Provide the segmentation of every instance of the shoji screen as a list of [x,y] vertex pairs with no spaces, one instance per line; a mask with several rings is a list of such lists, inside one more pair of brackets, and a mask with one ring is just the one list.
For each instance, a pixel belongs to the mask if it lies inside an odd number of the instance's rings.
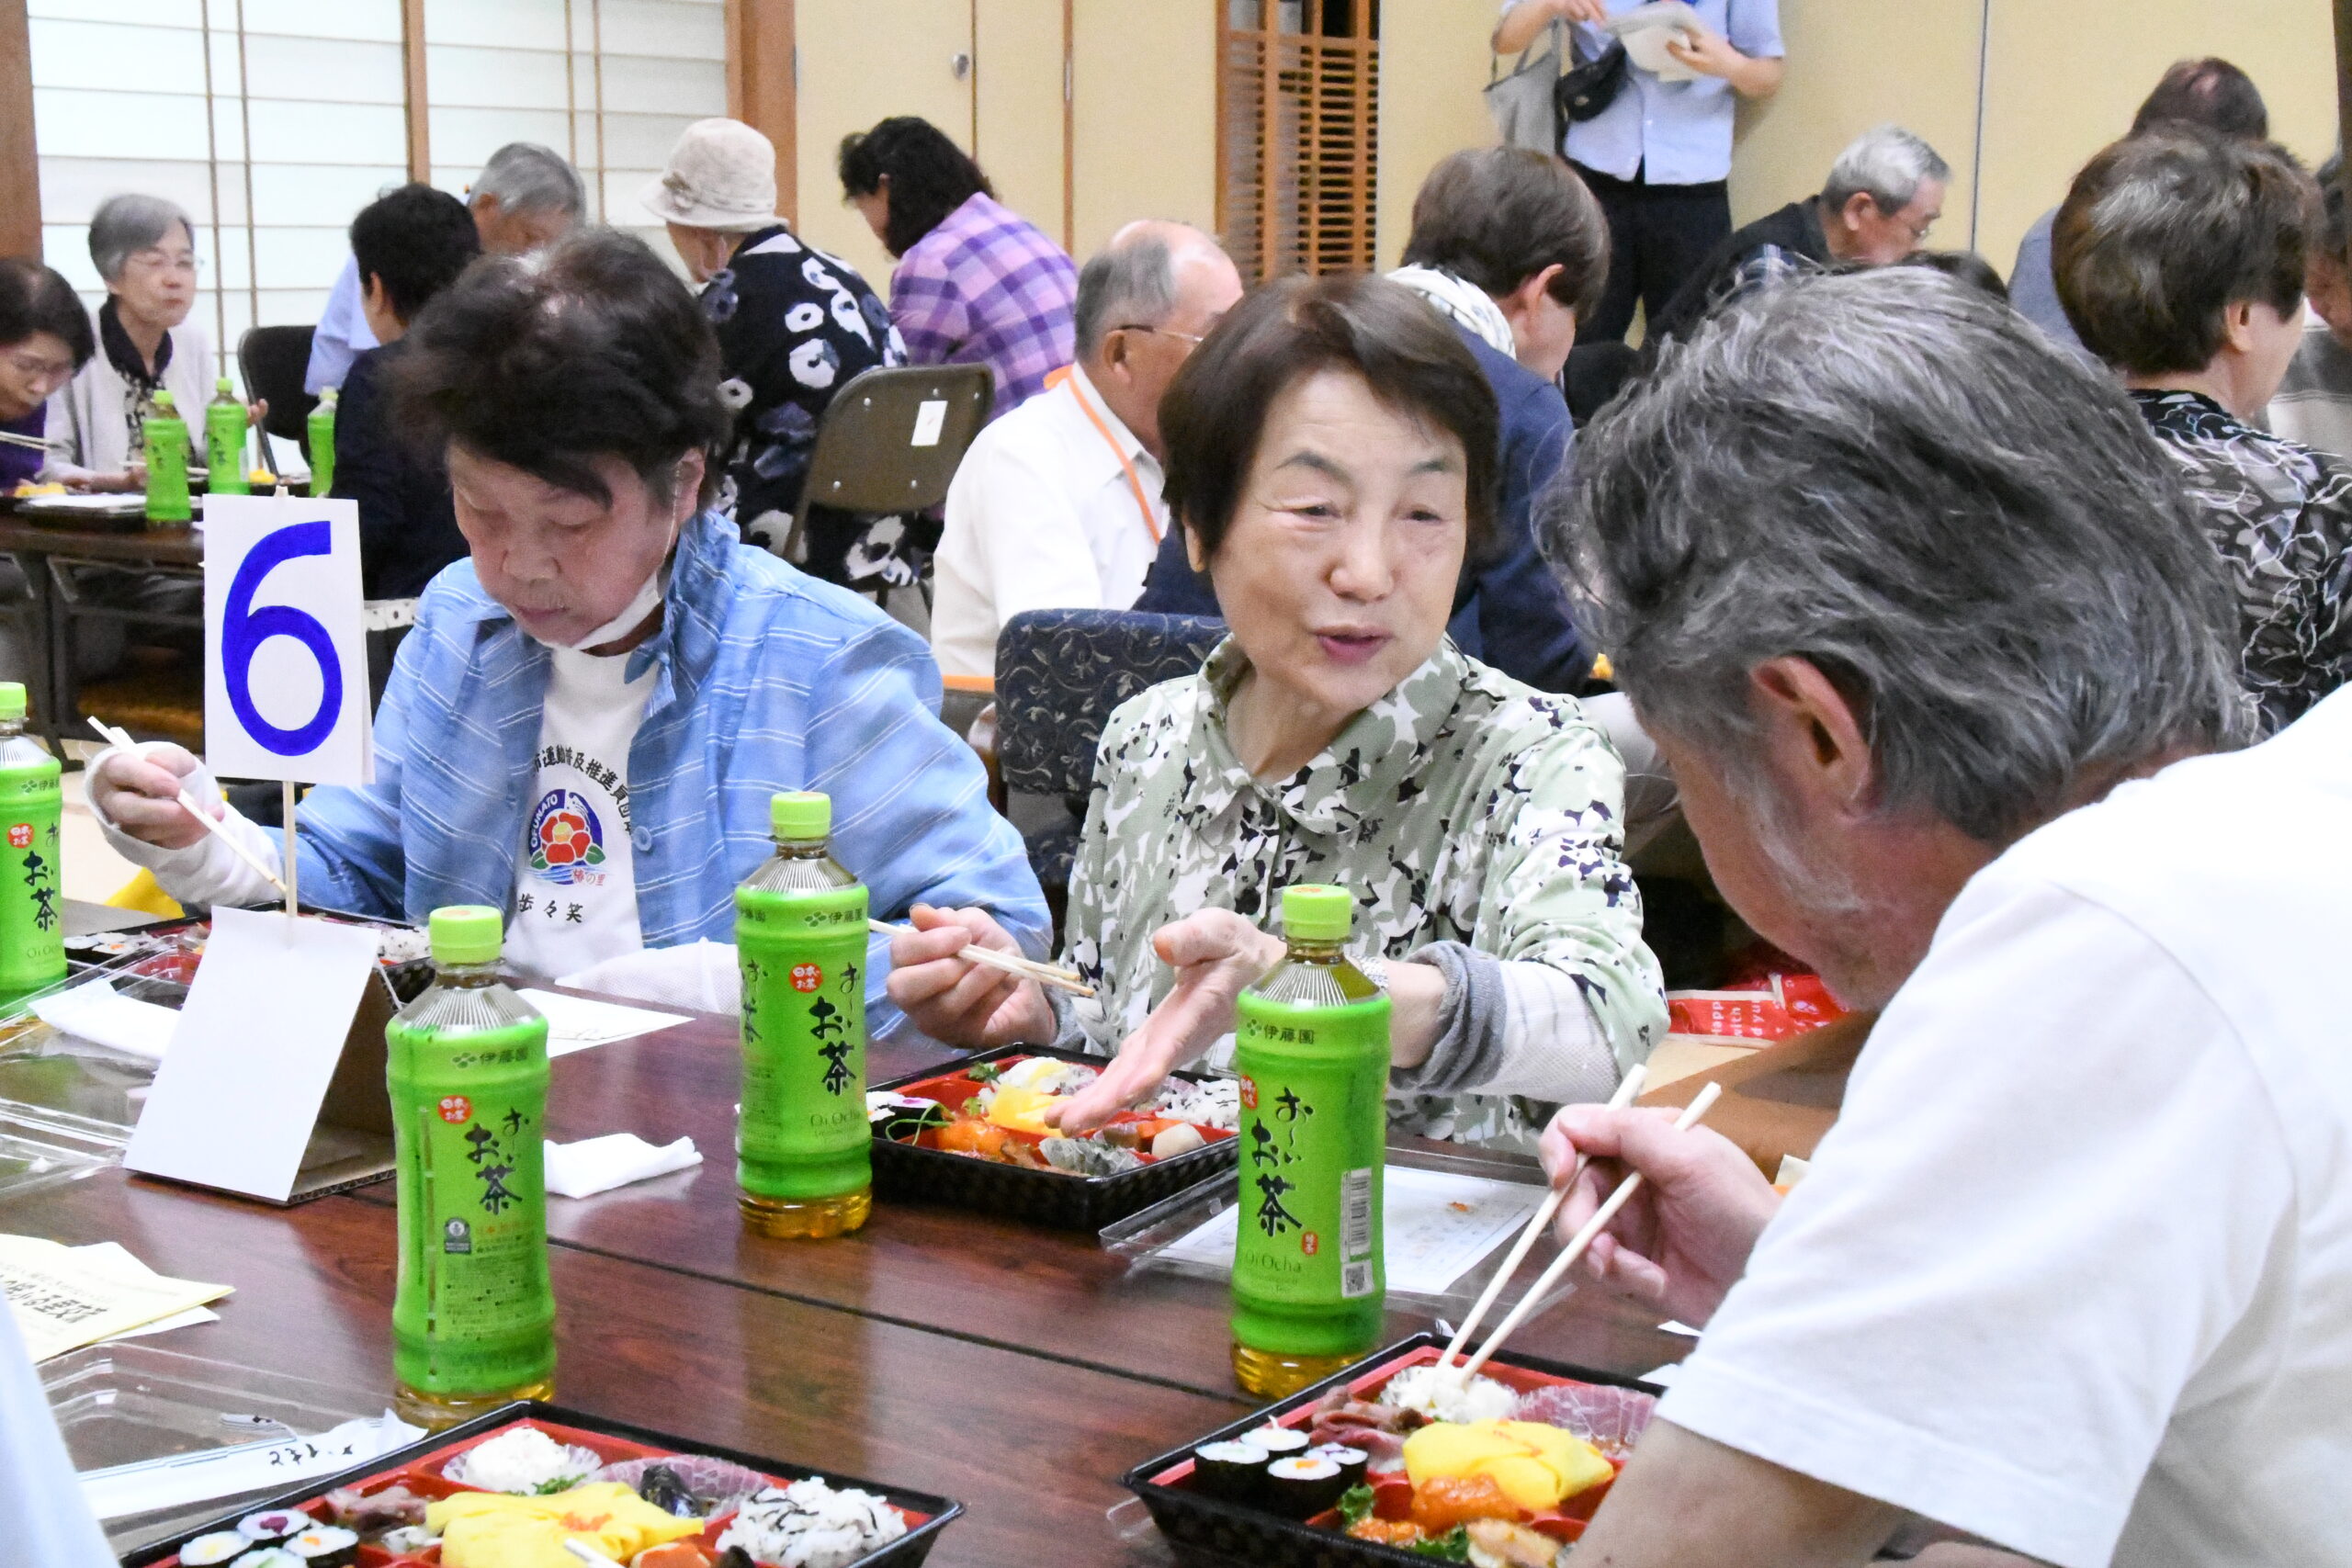
[[401,0],[28,0],[46,258],[97,300],[102,291],[86,249],[86,220],[107,196],[130,190],[175,199],[194,218],[202,270],[194,322],[207,328],[232,367],[235,343],[249,324],[315,321],[347,249],[344,231],[353,211],[406,175]]
[[461,193],[496,147],[515,140],[537,141],[571,158],[588,186],[591,220],[639,231],[669,255],[659,224],[639,205],[638,189],[657,174],[680,131],[694,119],[727,113],[723,0],[424,0],[428,141],[435,185]]

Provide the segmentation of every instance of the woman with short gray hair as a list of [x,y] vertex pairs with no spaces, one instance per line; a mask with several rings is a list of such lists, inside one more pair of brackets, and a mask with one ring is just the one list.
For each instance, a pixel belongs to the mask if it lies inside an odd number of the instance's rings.
[[99,351],[51,401],[52,434],[63,444],[48,476],[79,489],[125,491],[143,485],[143,423],[159,390],[169,390],[185,418],[199,421],[215,388],[215,353],[200,329],[186,324],[198,291],[198,265],[192,223],[184,209],[164,198],[130,193],[110,197],[95,212],[87,236],[90,254],[108,295],[95,315]]

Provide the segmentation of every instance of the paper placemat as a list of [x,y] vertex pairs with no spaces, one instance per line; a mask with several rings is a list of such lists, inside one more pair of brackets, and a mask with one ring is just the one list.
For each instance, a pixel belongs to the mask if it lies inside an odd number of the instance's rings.
[[523,988],[517,993],[548,1019],[549,1027],[548,1052],[549,1058],[662,1030],[688,1021],[687,1016],[605,1002],[537,988]]

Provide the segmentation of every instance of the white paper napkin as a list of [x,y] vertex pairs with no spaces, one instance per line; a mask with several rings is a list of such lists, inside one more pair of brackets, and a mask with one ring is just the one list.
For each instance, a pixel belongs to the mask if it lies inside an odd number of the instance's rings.
[[180,1016],[175,1010],[119,995],[106,978],[98,978],[31,1003],[37,1016],[59,1031],[104,1046],[151,1060],[161,1060],[169,1045]]
[[701,1164],[703,1158],[689,1136],[658,1148],[626,1132],[568,1144],[544,1143],[545,1179],[548,1193],[570,1198],[582,1198]]

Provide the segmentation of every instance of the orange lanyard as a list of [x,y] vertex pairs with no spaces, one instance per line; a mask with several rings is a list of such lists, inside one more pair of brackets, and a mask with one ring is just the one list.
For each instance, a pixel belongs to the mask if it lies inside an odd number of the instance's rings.
[[1123,446],[1078,387],[1072,373],[1074,367],[1065,367],[1049,374],[1045,384],[1049,389],[1058,386],[1065,388],[1116,457],[1147,529],[1156,547],[1162,541],[1163,531],[1154,509],[1148,500],[1136,471]]

